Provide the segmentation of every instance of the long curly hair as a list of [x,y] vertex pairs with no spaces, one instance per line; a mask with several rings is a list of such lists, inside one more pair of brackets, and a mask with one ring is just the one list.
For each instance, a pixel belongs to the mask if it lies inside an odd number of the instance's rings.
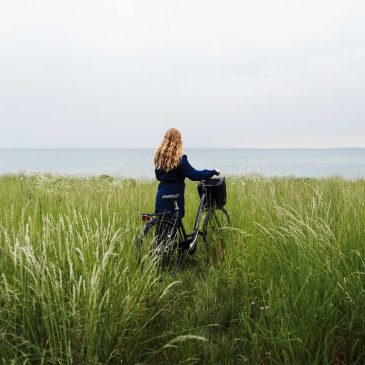
[[166,132],[162,141],[158,148],[156,149],[154,157],[154,164],[156,169],[164,169],[165,171],[169,171],[178,166],[181,160],[183,153],[182,138],[181,134],[179,130],[175,128],[169,128]]

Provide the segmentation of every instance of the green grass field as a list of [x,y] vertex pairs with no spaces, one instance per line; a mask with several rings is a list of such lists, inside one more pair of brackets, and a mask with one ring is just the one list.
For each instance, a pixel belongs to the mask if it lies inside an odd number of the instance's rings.
[[[226,244],[213,243],[209,255],[201,244],[195,256],[190,257],[180,272],[173,276],[165,273],[159,276],[153,268],[141,272],[136,263],[134,241],[142,226],[138,213],[153,211],[156,183],[142,180],[115,180],[107,177],[93,178],[64,178],[44,175],[32,176],[0,176],[0,364],[291,364],[365,364],[365,180],[276,178],[268,179],[253,176],[228,178],[228,209],[232,219],[232,228],[228,230]],[[187,183],[185,226],[192,228],[198,201],[195,183]]]

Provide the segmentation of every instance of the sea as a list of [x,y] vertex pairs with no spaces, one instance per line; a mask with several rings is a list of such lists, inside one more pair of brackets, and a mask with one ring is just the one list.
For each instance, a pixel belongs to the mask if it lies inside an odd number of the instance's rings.
[[[223,175],[237,175],[258,174],[264,176],[324,177],[335,176],[341,176],[352,179],[365,178],[365,148],[336,148],[332,149],[186,149],[185,151],[192,166],[198,169],[219,169]],[[105,174],[116,177],[149,178],[154,178],[153,155],[154,149],[0,149],[0,174],[29,173],[50,173],[62,175],[92,176]]]

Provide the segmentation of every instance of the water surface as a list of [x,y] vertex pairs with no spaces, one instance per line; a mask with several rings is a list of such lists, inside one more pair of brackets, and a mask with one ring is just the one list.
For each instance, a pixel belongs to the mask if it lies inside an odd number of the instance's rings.
[[[209,168],[218,168],[225,174],[238,174],[257,173],[267,176],[281,176],[288,175],[308,177],[325,177],[335,175],[340,175],[350,178],[365,177],[365,149],[357,149],[190,149],[186,150],[190,163],[198,169]],[[150,149],[34,149],[14,150],[0,150],[0,173],[35,172],[50,172],[58,174],[81,175],[90,175],[107,174],[122,177],[154,177],[154,171],[152,160],[154,151]]]

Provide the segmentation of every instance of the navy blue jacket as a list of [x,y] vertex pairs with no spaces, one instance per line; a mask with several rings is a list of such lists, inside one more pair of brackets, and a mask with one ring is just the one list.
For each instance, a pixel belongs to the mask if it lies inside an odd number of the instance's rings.
[[160,181],[156,196],[156,207],[155,209],[156,213],[162,213],[166,211],[173,211],[174,208],[173,203],[162,201],[162,195],[180,194],[180,197],[178,201],[178,205],[180,209],[180,214],[182,218],[185,212],[184,207],[184,201],[185,179],[186,177],[194,181],[198,181],[208,179],[214,175],[214,170],[195,170],[189,163],[186,155],[183,155],[180,164],[173,169],[167,172],[162,169],[156,169],[155,172],[156,178]]

